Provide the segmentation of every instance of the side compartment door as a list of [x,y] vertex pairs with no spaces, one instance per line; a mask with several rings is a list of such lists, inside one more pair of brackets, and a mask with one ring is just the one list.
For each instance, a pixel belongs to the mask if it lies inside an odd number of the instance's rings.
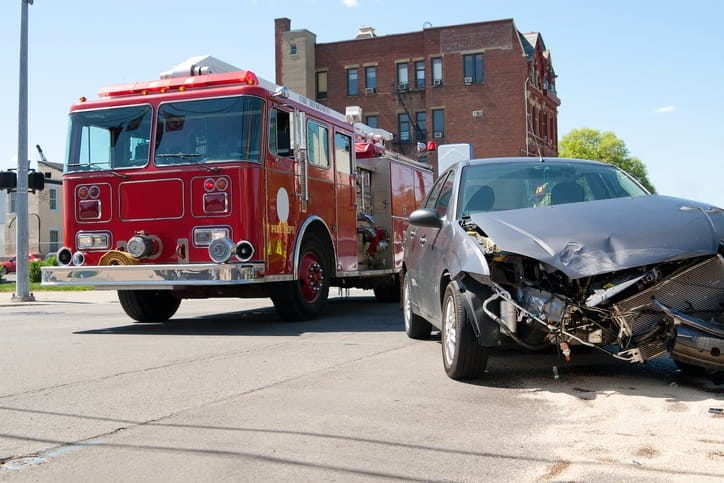
[[334,137],[335,196],[337,223],[335,232],[337,251],[338,271],[351,271],[358,270],[357,245],[356,197],[354,177],[353,152],[352,136],[335,130]]

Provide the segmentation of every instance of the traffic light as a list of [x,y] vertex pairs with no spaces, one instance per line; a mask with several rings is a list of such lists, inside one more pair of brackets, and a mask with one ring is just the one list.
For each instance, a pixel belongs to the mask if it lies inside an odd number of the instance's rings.
[[[15,191],[17,188],[17,174],[13,171],[0,171],[0,190]],[[28,189],[34,193],[36,190],[41,191],[44,189],[46,181],[45,182],[46,174],[41,172],[31,171],[28,174]]]
[[15,189],[17,185],[17,176],[15,172],[9,171],[2,171],[0,174],[0,190],[8,190]]
[[35,192],[36,190],[41,191],[44,189],[45,183],[45,175],[41,172],[32,171],[28,173],[28,187],[31,191]]

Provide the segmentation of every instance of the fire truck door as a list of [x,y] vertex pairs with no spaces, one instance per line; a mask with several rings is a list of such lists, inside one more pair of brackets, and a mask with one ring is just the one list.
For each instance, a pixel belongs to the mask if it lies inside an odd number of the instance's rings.
[[349,135],[339,132],[335,132],[334,141],[334,148],[336,215],[337,222],[336,233],[338,268],[342,271],[358,270],[356,208],[353,157],[353,149],[352,139]]
[[299,155],[298,135],[294,134],[294,113],[278,108],[271,108],[269,119],[269,153],[266,172],[266,216],[265,251],[269,273],[277,275],[289,274],[293,273],[293,264],[294,242],[300,222],[300,203],[302,199],[300,195],[298,179],[295,170],[296,166],[295,157]]

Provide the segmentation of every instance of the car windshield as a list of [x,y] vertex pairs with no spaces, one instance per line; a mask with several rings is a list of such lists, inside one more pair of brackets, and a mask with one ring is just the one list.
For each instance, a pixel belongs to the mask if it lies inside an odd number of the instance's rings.
[[461,216],[465,216],[477,212],[510,210],[616,198],[643,196],[649,194],[636,181],[623,171],[609,165],[570,161],[541,162],[533,161],[529,163],[512,162],[508,163],[474,164],[464,168],[462,175],[460,195]]

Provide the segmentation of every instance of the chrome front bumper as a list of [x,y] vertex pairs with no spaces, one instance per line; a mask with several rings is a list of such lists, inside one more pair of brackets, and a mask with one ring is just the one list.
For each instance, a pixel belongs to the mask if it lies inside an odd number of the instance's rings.
[[[272,281],[272,277],[264,277],[264,263],[241,263],[237,264],[200,264],[168,265],[125,265],[91,266],[59,266],[41,267],[41,286],[89,286],[110,289],[171,289],[175,287],[201,285],[239,285]],[[276,282],[283,278],[273,277]]]

